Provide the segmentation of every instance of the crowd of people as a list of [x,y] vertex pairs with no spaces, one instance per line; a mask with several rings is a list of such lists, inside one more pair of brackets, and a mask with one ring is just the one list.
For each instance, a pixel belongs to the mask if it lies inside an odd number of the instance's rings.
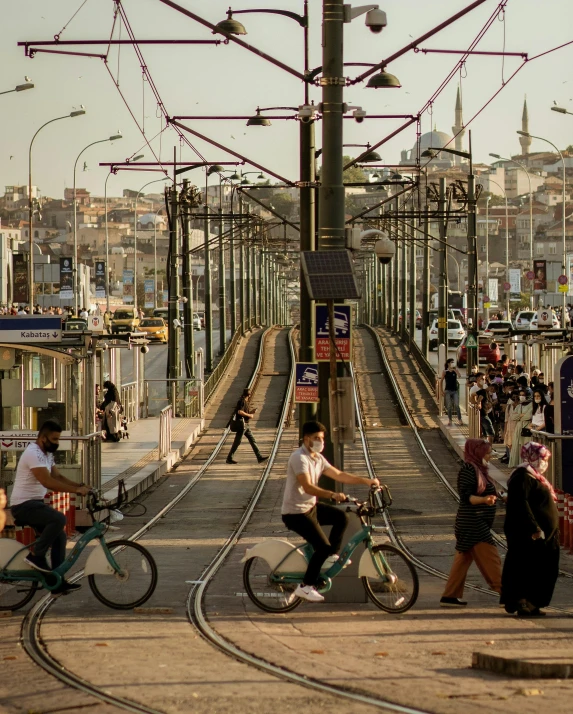
[[[64,307],[56,306],[43,307],[37,303],[31,311],[29,305],[19,305],[15,303],[13,304],[0,306],[0,315],[49,315],[60,316],[65,319],[74,317],[74,309],[72,306]],[[78,314],[82,319],[87,319],[92,311],[82,307]]]

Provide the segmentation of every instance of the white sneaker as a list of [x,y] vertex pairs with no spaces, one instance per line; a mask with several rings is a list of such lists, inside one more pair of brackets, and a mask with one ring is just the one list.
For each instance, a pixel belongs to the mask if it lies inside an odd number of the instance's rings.
[[[323,565],[321,571],[327,570],[339,560],[340,556],[336,554],[330,556],[325,560]],[[347,560],[343,567],[343,569],[347,567],[351,564],[352,560]]]
[[299,584],[294,592],[294,597],[299,597],[306,600],[310,602],[324,602],[324,597],[318,592],[314,586],[306,585]]

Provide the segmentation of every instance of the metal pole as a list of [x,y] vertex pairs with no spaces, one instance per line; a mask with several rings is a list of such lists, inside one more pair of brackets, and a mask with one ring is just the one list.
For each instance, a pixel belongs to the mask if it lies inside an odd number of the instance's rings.
[[249,328],[250,328],[252,316],[251,283],[251,249],[250,245],[247,245],[245,258],[246,264],[246,318]]
[[[177,156],[176,147],[174,147],[174,179],[171,191],[170,232],[169,271],[168,298],[168,319],[169,323],[168,330],[168,378],[173,379],[179,378],[179,366],[180,354],[179,342],[180,328],[175,327],[175,322],[179,317],[178,311],[179,285],[179,265],[178,256],[180,251],[179,246],[178,218],[179,206],[176,181],[175,166]],[[174,413],[176,409],[176,392],[171,390],[171,399]]]
[[[508,201],[507,194],[504,189],[505,199],[505,217],[506,221],[505,240],[506,265],[505,274],[505,279],[509,284],[509,224]],[[506,297],[505,301],[506,305],[506,320],[510,320],[510,291],[506,291]]]
[[401,266],[401,279],[400,284],[401,290],[401,294],[400,298],[401,306],[402,319],[400,323],[400,337],[404,342],[406,335],[406,330],[408,317],[407,312],[408,303],[407,302],[407,282],[408,278],[407,273],[407,226],[402,226],[401,235],[402,233]]
[[194,340],[193,307],[192,275],[191,264],[190,239],[190,222],[191,202],[189,199],[189,191],[190,183],[188,179],[183,179],[183,186],[182,197],[185,201],[182,206],[184,212],[182,224],[182,252],[183,256],[182,285],[182,295],[187,299],[183,305],[184,321],[184,356],[186,375],[188,379],[194,377]]
[[424,231],[422,290],[422,353],[427,360],[428,354],[428,336],[429,324],[430,296],[431,277],[430,276],[430,236],[429,238],[430,227],[428,217],[429,206],[426,204],[424,210],[422,226]]
[[[484,294],[489,297],[489,204],[491,196],[486,196],[486,224],[485,247],[485,277]],[[489,308],[485,308],[485,318],[486,326],[489,321]]]
[[230,284],[230,328],[232,335],[234,335],[237,327],[236,312],[236,277],[235,254],[234,220],[233,209],[233,189],[231,185],[230,196],[230,212],[231,216],[229,232],[229,262]]
[[157,223],[156,225],[158,210],[154,217],[154,309],[157,309],[158,279],[157,276]]
[[380,265],[381,271],[381,282],[382,286],[381,293],[381,324],[386,327],[387,321],[387,310],[388,306],[387,291],[387,265]]
[[252,278],[253,300],[253,321],[255,325],[260,324],[257,318],[258,312],[258,302],[259,304],[258,295],[259,292],[258,287],[257,254],[257,250],[255,245],[253,244],[251,258],[252,256]]
[[386,320],[386,327],[391,330],[393,326],[393,313],[395,308],[394,299],[395,268],[397,262],[397,254],[395,257],[387,266],[388,276],[387,284],[388,296],[388,306]]
[[243,335],[245,331],[245,292],[244,288],[245,254],[244,241],[241,239],[239,251],[239,303],[239,310],[241,329]]
[[107,184],[109,177],[112,175],[110,171],[106,177],[104,185],[104,196],[105,218],[105,243],[106,265],[105,273],[106,285],[106,310],[109,314],[110,308],[110,282],[109,278],[110,272],[110,266],[109,259],[110,261],[109,245],[108,222],[108,211],[107,188]]
[[448,287],[447,264],[447,219],[445,215],[446,209],[446,179],[443,177],[439,179],[439,197],[438,206],[440,243],[439,250],[439,281],[438,304],[438,345],[443,344],[447,346],[447,307]]
[[207,190],[205,196],[204,240],[204,259],[205,263],[204,272],[204,291],[205,313],[205,326],[206,330],[205,341],[206,349],[205,360],[205,369],[210,373],[213,368],[213,342],[212,319],[212,303],[211,280],[210,254],[209,239],[209,219],[207,199]]
[[[468,264],[468,317],[471,321],[472,326],[468,336],[472,336],[476,346],[478,341],[478,327],[477,323],[478,313],[478,273],[477,250],[476,211],[475,178],[472,167],[470,171],[468,178],[467,209],[467,242]],[[478,347],[467,349],[467,374],[470,374],[473,366],[478,363]],[[470,140],[470,154],[471,152],[471,138]]]
[[226,344],[226,333],[227,329],[226,320],[226,276],[223,235],[223,222],[222,213],[223,213],[221,180],[220,179],[219,206],[219,239],[218,243],[219,251],[219,331],[219,354],[224,355]]
[[409,349],[412,350],[412,344],[415,340],[416,306],[416,286],[417,282],[416,273],[416,245],[414,241],[415,233],[415,227],[413,222],[410,229],[410,236],[411,240],[410,245],[410,268],[408,277],[410,290],[409,301],[410,306],[409,325]]

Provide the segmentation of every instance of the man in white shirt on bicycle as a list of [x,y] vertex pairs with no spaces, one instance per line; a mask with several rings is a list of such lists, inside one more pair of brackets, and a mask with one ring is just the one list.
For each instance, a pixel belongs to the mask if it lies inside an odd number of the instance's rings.
[[[72,482],[61,474],[54,463],[54,454],[57,450],[62,429],[58,423],[48,419],[40,429],[36,441],[28,445],[22,454],[17,465],[14,485],[10,500],[12,515],[19,525],[31,526],[41,534],[31,547],[25,562],[33,568],[46,574],[59,566],[65,559],[66,552],[65,515],[45,504],[43,499],[48,490],[56,492],[73,493],[85,496],[89,493],[89,488]],[[68,583],[65,579],[59,588],[52,593],[59,594],[79,589],[80,585]],[[51,565],[47,562],[46,555],[51,548]]]
[[[302,536],[315,549],[302,582],[294,592],[294,596],[300,597],[311,602],[320,602],[325,599],[316,588],[322,566],[329,560],[332,565],[338,558],[338,554],[348,522],[346,512],[333,506],[317,502],[317,498],[330,499],[340,503],[347,499],[343,493],[323,489],[318,484],[319,478],[323,474],[339,482],[350,484],[363,484],[369,486],[379,486],[378,479],[362,478],[339,470],[333,466],[322,456],[326,429],[319,421],[305,422],[302,428],[303,443],[289,458],[286,482],[281,512],[283,521],[287,528]],[[329,539],[322,529],[321,525],[332,525]]]

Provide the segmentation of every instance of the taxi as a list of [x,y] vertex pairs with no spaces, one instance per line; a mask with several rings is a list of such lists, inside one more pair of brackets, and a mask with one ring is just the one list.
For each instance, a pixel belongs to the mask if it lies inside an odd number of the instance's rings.
[[164,320],[159,317],[150,317],[148,318],[143,318],[140,322],[138,330],[146,334],[147,339],[152,340],[156,340],[162,343],[168,343],[168,329]]

